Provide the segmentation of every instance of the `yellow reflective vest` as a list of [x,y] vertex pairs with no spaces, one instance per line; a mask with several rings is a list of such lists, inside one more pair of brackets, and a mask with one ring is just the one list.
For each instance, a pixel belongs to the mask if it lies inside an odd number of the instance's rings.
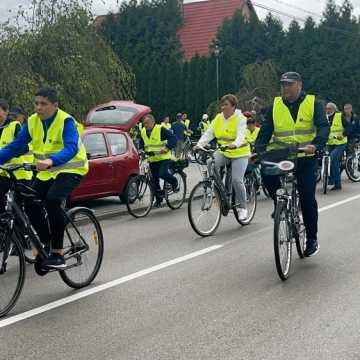
[[260,131],[260,128],[256,127],[255,128],[253,131],[251,131],[248,129],[247,128],[246,135],[246,140],[252,145],[254,144]]
[[[48,129],[45,141],[44,140],[44,133],[42,121],[38,114],[33,114],[28,120],[28,127],[31,140],[31,145],[35,160],[41,160],[46,159],[64,149],[63,134],[65,120],[73,116],[68,114],[60,109],[58,109],[55,118]],[[85,147],[81,141],[82,125],[80,124],[74,119],[79,134],[78,153],[68,162],[59,166],[54,166],[44,171],[38,171],[37,178],[43,181],[56,178],[61,173],[70,173],[84,175],[88,172],[89,167]]]
[[204,134],[209,128],[211,124],[211,122],[209,121],[202,121],[201,124],[202,125],[201,128],[201,134]]
[[163,154],[159,152],[167,145],[167,140],[163,141],[161,139],[161,131],[162,125],[155,125],[151,132],[149,137],[145,128],[142,129],[141,134],[144,144],[145,152],[153,152],[155,156],[150,156],[148,159],[149,162],[157,162],[159,161],[168,160],[172,158],[170,150]]
[[[214,134],[217,140],[218,144],[225,146],[232,144],[236,140],[238,123],[240,121],[246,122],[246,119],[240,117],[235,114],[225,121],[223,116],[220,112],[213,121],[213,128]],[[247,141],[240,147],[231,150],[221,151],[224,156],[228,158],[235,158],[249,156],[251,152],[250,146]]]
[[[274,142],[282,142],[288,144],[295,144],[300,147],[302,147],[311,144],[316,135],[314,120],[315,95],[306,95],[299,108],[297,118],[295,122],[288,108],[284,103],[281,97],[275,97],[273,105],[273,121],[274,127],[273,138]],[[312,155],[299,154],[298,157],[311,156],[314,156]]]
[[[347,143],[347,139],[348,138],[343,135],[344,131],[344,128],[342,122],[342,114],[340,113],[335,113],[333,119],[332,124],[330,130],[329,138],[327,144],[330,145],[342,145]],[[343,139],[336,139],[337,136],[343,136]]]
[[163,127],[168,130],[172,129],[171,128],[171,124],[170,123],[166,123],[162,122],[161,125]]
[[[16,126],[21,124],[18,121],[11,122],[5,127],[3,129],[0,140],[0,148],[2,148],[9,144],[13,142],[15,135]],[[15,170],[14,174],[17,180],[31,180],[33,175],[32,171],[27,171],[20,169],[16,171]],[[22,164],[26,162],[24,156],[18,156],[20,157],[13,158],[3,166],[14,164]],[[4,176],[9,177],[9,175],[4,171],[0,171],[0,176]]]
[[188,130],[190,125],[190,120],[188,119],[184,120],[182,120],[182,122],[186,127]]

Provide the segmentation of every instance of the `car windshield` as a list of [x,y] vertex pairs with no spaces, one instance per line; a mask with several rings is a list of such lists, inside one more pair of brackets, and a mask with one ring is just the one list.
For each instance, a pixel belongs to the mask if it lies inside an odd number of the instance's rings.
[[112,125],[114,124],[119,125],[123,125],[127,124],[130,119],[136,114],[137,110],[133,108],[125,107],[108,106],[106,107],[100,108],[90,114],[88,121],[89,124],[93,124]]

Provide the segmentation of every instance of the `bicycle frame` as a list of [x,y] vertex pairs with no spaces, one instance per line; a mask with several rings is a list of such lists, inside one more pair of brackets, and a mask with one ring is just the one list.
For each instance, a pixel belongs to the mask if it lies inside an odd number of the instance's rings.
[[226,165],[225,184],[224,184],[221,175],[216,171],[215,166],[215,160],[212,154],[211,156],[211,160],[209,168],[210,170],[208,176],[204,177],[204,181],[207,181],[211,183],[212,191],[215,185],[218,190],[220,195],[223,215],[226,216],[229,212],[232,207],[231,203],[232,193],[232,180],[231,176],[230,167]]
[[[42,243],[39,238],[30,222],[29,218],[15,199],[15,188],[16,180],[12,179],[11,183],[11,187],[8,194],[8,200],[5,213],[0,215],[0,220],[6,220],[10,224],[8,236],[10,240],[15,230],[15,221],[21,228],[16,230],[21,234],[30,236],[28,237],[32,245],[37,251],[39,255],[42,259],[46,259],[48,255],[45,250]],[[64,254],[65,260],[68,260],[72,258],[77,258],[77,263],[67,266],[61,270],[66,270],[78,265],[80,265],[81,260],[79,256],[80,255],[88,250],[89,248],[83,237],[69,215],[62,209],[65,219],[70,223],[82,242],[82,249],[72,254]],[[65,230],[71,244],[73,247],[75,245],[67,228]],[[41,201],[36,199],[35,199],[31,201]],[[26,189],[28,187],[22,184]]]

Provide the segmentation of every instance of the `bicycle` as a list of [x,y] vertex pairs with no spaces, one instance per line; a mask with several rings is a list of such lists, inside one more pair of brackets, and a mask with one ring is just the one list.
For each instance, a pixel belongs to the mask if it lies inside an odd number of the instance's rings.
[[345,164],[345,170],[348,177],[352,182],[359,182],[360,180],[360,144],[358,139],[353,143],[349,145],[349,150],[346,157]]
[[[155,195],[154,183],[149,164],[147,159],[154,154],[150,152],[140,152],[140,174],[131,178],[126,188],[125,193],[126,204],[128,212],[135,218],[141,218],[147,216],[152,209]],[[174,191],[171,185],[165,182],[163,188],[163,194],[160,194],[164,197],[168,207],[173,210],[179,209],[183,204],[185,200],[187,187],[186,182],[186,175],[183,170],[188,166],[187,160],[173,160],[170,166],[170,170],[177,180],[179,189],[178,191]]]
[[[297,161],[296,156],[303,149],[289,147],[288,148],[279,150],[274,150],[261,154],[257,155],[263,167],[264,174],[280,176],[280,187],[276,192],[276,204],[274,218],[274,248],[275,262],[278,275],[283,281],[287,280],[291,269],[292,253],[292,246],[295,241],[298,255],[302,260],[304,257],[304,252],[306,248],[306,235],[300,207],[296,176],[295,175]],[[287,159],[279,162],[265,160],[272,157]]]
[[[350,180],[356,182],[360,181],[360,171],[359,164],[360,148],[354,157],[350,156],[344,151],[344,152],[340,161],[340,174],[345,170],[347,175]],[[331,159],[330,152],[327,146],[322,152],[321,166],[321,170],[320,175],[318,174],[318,181],[322,180],[322,188],[323,194],[327,194],[328,185],[329,181],[331,166]],[[358,181],[357,178],[355,175],[355,169],[358,173]]]
[[[198,149],[199,156],[198,161],[201,165],[205,165],[210,158],[209,170],[202,169],[203,180],[198,183],[192,190],[188,202],[188,216],[192,229],[199,235],[205,237],[214,234],[220,224],[221,216],[227,216],[231,209],[238,223],[244,226],[250,224],[256,212],[257,200],[257,193],[255,181],[255,177],[252,171],[246,173],[244,179],[247,197],[247,202],[248,218],[241,220],[239,216],[235,201],[235,193],[232,187],[231,166],[227,166],[225,177],[225,184],[223,183],[222,176],[215,169],[215,161],[214,154],[217,149]],[[202,221],[204,217],[207,220],[202,228]],[[196,209],[199,209],[199,215],[196,215]],[[227,148],[221,148],[222,151]]]
[[[62,210],[65,218],[64,249],[64,255],[67,265],[61,269],[57,269],[40,265],[47,259],[51,249],[44,247],[29,221],[28,216],[18,202],[18,197],[27,201],[35,202],[42,206],[42,200],[38,199],[35,190],[24,184],[17,182],[13,172],[19,169],[33,171],[35,167],[29,164],[17,164],[10,167],[0,166],[0,169],[6,171],[10,177],[10,187],[6,211],[0,215],[0,286],[1,290],[0,301],[0,317],[4,316],[15,306],[23,288],[26,273],[25,260],[23,248],[17,237],[13,236],[15,231],[22,235],[27,237],[38,253],[39,261],[35,262],[34,268],[38,275],[43,276],[50,272],[57,271],[64,282],[70,287],[77,289],[87,286],[95,279],[101,267],[104,249],[103,236],[101,227],[92,210],[84,207],[76,207],[68,211]],[[41,209],[46,213],[46,209],[43,205]]]
[[193,149],[197,142],[190,139],[190,136],[186,135],[181,154],[180,158],[183,159],[185,159],[192,163],[196,163],[197,161],[197,155],[195,151]]

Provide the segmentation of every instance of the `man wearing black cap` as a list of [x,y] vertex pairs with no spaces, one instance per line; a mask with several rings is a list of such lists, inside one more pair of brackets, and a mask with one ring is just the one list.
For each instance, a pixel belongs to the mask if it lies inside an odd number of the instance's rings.
[[[324,147],[328,139],[329,133],[329,124],[326,118],[323,106],[315,98],[315,96],[306,94],[302,89],[302,80],[300,74],[293,72],[287,72],[282,75],[280,80],[281,86],[281,97],[276,97],[270,109],[265,113],[264,122],[255,144],[255,152],[263,152],[273,136],[275,141],[279,141],[283,143],[296,144],[305,149],[304,154],[299,154],[298,165],[296,174],[301,207],[307,238],[305,256],[309,257],[314,255],[319,251],[319,247],[317,239],[318,223],[318,211],[317,202],[315,197],[316,185],[316,165],[315,151]],[[276,201],[276,191],[280,186],[280,181],[278,176],[263,176],[263,181],[270,194],[274,201]]]

